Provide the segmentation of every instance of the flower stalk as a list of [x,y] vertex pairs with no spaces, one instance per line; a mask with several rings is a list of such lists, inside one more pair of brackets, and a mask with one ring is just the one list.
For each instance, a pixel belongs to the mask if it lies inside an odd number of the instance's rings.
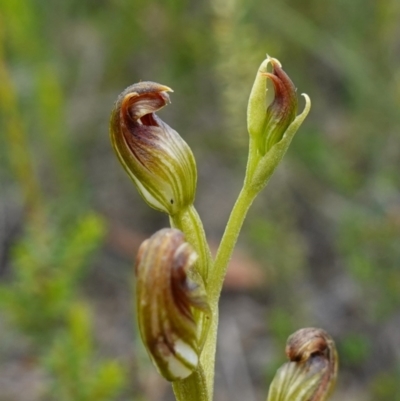
[[[310,110],[310,99],[306,94],[304,111],[297,116],[298,101],[295,87],[278,60],[268,57],[260,65],[249,99],[247,117],[249,136],[249,154],[243,187],[231,213],[214,262],[213,261],[200,217],[194,207],[197,173],[195,159],[189,147],[179,135],[155,114],[169,103],[169,87],[152,82],[140,82],[129,87],[118,97],[111,115],[110,128],[111,142],[119,160],[146,202],[152,207],[169,215],[171,229],[162,229],[141,245],[136,264],[137,286],[137,314],[141,336],[150,356],[160,373],[173,384],[174,393],[178,401],[211,401],[213,397],[214,369],[218,321],[218,303],[227,267],[246,215],[254,199],[265,186],[285,154],[295,134]],[[322,370],[333,369],[326,355],[337,355],[329,348],[333,342],[325,332],[307,332],[306,340],[296,334],[288,343],[288,355],[292,360],[289,370],[313,379],[323,389],[308,401],[322,401],[331,388],[331,384],[337,373],[319,375]],[[267,106],[267,80],[272,81],[275,99]],[[272,383],[270,395],[277,394],[281,375]],[[282,398],[269,399],[269,401],[300,401],[304,398]],[[308,377],[304,369],[315,373]]]
[[193,205],[191,205],[174,215],[170,216],[170,221],[171,227],[181,230],[185,235],[187,240],[196,250],[198,256],[198,260],[196,263],[196,270],[198,271],[202,278],[207,289],[208,286],[208,276],[210,267],[213,263],[211,253],[207,241],[204,229],[200,218],[196,210]]
[[[308,95],[304,94],[306,102],[304,111],[296,117],[297,107],[296,89],[287,74],[282,70],[280,62],[268,56],[261,64],[251,91],[248,106],[247,117],[249,136],[249,152],[246,172],[243,187],[235,204],[230,216],[216,256],[211,278],[213,296],[219,296],[228,265],[231,256],[245,218],[252,203],[258,194],[266,185],[288,149],[292,140],[298,129],[310,111],[311,103]],[[271,105],[267,109],[266,104],[267,93],[266,78],[272,79],[275,91],[275,97]],[[274,68],[271,74],[267,70],[271,63]]]

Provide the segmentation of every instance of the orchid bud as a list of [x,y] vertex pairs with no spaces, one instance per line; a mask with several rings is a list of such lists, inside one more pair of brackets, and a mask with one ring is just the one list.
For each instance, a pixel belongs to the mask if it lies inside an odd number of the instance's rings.
[[325,401],[331,394],[336,382],[338,363],[338,358],[334,342],[327,332],[321,329],[313,328],[306,328],[297,331],[287,339],[286,353],[290,361],[284,364],[277,372],[271,384],[269,392],[268,401]]
[[116,102],[111,115],[110,128],[111,142],[119,160],[136,186],[140,194],[149,205],[155,209],[174,215],[194,202],[197,178],[197,171],[194,157],[189,147],[179,134],[160,119],[155,113],[170,102],[168,92],[173,91],[165,86],[152,82],[140,82],[129,87],[122,92]]
[[185,241],[183,233],[176,229],[162,229],[156,233],[142,244],[139,250],[136,263],[137,284],[136,289],[138,323],[142,339],[151,358],[159,371],[167,380],[172,381],[188,377],[197,367],[201,350],[207,333],[210,316],[204,287],[193,269],[197,256],[191,246]]
[[[298,105],[296,89],[292,81],[282,68],[280,62],[276,59],[268,57],[261,65],[257,74],[250,96],[248,107],[248,128],[250,136],[256,141],[258,151],[261,155],[265,155],[276,143],[280,142],[285,133],[296,118]],[[267,93],[266,78],[271,79],[274,87],[275,96],[272,102],[267,108],[266,103]],[[266,72],[270,63],[272,66],[272,72]],[[305,95],[308,104],[310,99]],[[306,109],[310,107],[307,103]]]

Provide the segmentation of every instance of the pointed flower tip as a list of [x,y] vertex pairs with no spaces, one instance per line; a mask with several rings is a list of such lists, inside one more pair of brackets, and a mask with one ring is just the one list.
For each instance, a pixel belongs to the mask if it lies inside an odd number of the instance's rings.
[[175,229],[164,229],[159,231],[141,245],[139,250],[135,269],[137,278],[136,294],[137,300],[137,314],[140,332],[144,344],[151,358],[159,371],[167,380],[172,381],[188,377],[197,366],[202,346],[203,326],[199,316],[209,319],[209,310],[205,293],[202,283],[194,281],[191,269],[198,256],[185,240],[183,233]]
[[[267,57],[261,65],[249,99],[248,114],[248,127],[250,135],[255,139],[258,144],[259,153],[264,154],[270,150],[272,146],[280,141],[289,127],[296,117],[298,104],[296,88],[290,78],[282,68],[281,64],[278,60],[267,55]],[[271,104],[266,109],[266,82],[260,78],[267,78],[271,80],[274,88],[275,95]],[[272,71],[267,70],[270,64],[272,67]]]
[[259,68],[259,73],[262,74],[266,73],[269,65],[272,64],[272,65],[276,64],[280,66],[281,68],[281,64],[279,60],[270,56],[267,54],[265,59],[264,60],[261,64]]
[[302,93],[301,96],[304,97],[305,101],[305,105],[303,113],[306,111],[307,113],[307,115],[311,107],[311,100],[308,94],[304,93]]
[[174,92],[173,89],[172,89],[169,87],[164,85],[160,85],[161,88],[162,86],[162,91],[169,92]]
[[110,128],[111,141],[118,158],[146,202],[153,208],[174,215],[194,202],[197,173],[194,157],[189,147],[179,134],[160,119],[155,113],[171,102],[168,93],[173,91],[167,86],[144,80],[125,89],[119,96],[111,115]]
[[282,66],[279,60],[267,54],[266,57],[266,61],[267,61],[273,65],[274,67],[274,65],[278,65],[279,67],[283,67]]

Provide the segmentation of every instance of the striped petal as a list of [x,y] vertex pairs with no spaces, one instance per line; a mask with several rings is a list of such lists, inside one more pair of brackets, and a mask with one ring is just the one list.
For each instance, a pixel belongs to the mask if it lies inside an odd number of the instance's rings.
[[205,339],[209,310],[203,285],[198,281],[192,268],[197,256],[193,249],[185,240],[182,232],[175,229],[164,229],[159,231],[141,245],[137,258],[136,268],[137,284],[136,289],[138,322],[142,339],[154,363],[160,372],[167,380],[171,381],[185,378],[191,374],[197,367],[202,346]]

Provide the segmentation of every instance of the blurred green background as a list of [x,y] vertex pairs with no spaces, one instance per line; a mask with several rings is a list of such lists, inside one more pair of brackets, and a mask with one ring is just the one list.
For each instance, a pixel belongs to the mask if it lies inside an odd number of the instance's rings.
[[267,1],[255,0],[64,0],[0,0],[0,401],[29,401],[172,400],[170,388],[155,372],[137,338],[132,292],[134,255],[141,241],[168,223],[166,217],[146,207],[113,155],[108,136],[108,119],[115,98],[127,86],[140,80],[152,80],[173,87],[172,104],[160,112],[161,117],[187,140],[196,157],[200,174],[196,204],[212,244],[217,244],[242,182],[247,154],[246,103],[255,74],[266,53],[279,59],[299,90],[310,95],[313,106],[283,162],[262,195],[256,201],[245,224],[221,300],[220,341],[217,358],[216,400],[265,400],[268,385],[277,367],[283,362],[286,337],[300,327],[321,326],[335,338],[341,359],[340,374],[335,401],[400,401],[400,2],[396,0]]

